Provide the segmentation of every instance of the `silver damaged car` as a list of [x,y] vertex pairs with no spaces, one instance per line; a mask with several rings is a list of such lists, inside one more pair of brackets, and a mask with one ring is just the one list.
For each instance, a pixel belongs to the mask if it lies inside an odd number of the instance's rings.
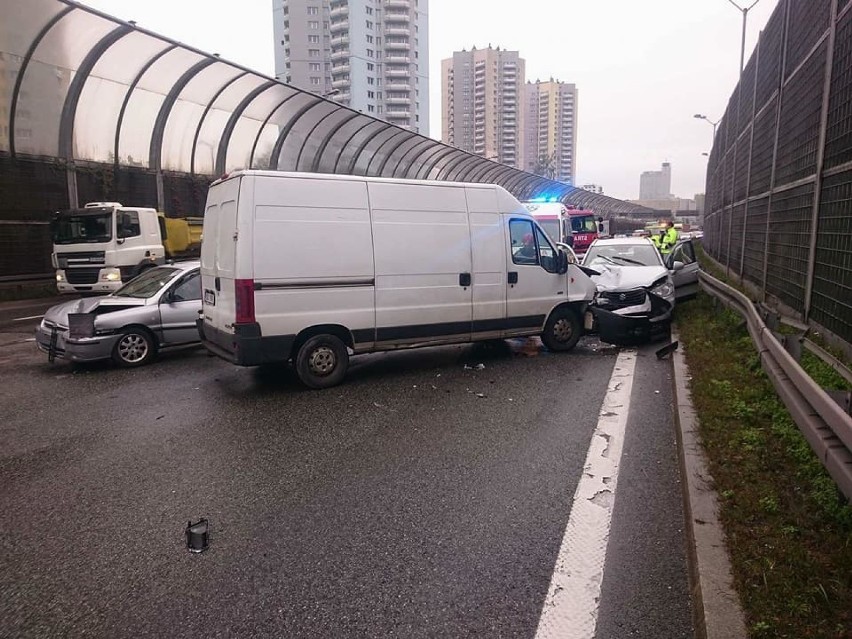
[[49,308],[35,334],[38,348],[47,354],[50,361],[59,358],[74,362],[90,362],[111,358],[118,366],[133,367],[149,363],[161,349],[191,344],[200,342],[195,322],[201,309],[201,286],[198,260],[150,268],[110,295],[69,301]]

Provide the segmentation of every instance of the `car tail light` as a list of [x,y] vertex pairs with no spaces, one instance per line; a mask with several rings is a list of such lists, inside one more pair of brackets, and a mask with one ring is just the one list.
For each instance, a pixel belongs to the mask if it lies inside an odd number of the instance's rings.
[[248,324],[256,322],[255,314],[254,293],[254,279],[235,279],[235,312],[236,316],[235,323],[240,324]]

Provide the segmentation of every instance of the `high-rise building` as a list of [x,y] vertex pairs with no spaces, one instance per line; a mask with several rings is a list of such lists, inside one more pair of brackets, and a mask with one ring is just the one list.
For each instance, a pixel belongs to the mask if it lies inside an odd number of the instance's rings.
[[525,74],[525,63],[517,51],[503,50],[489,46],[488,48],[453,53],[453,57],[442,61],[442,141],[489,159],[520,168],[524,159],[523,134],[524,114],[521,101]]
[[428,0],[273,0],[276,76],[279,80],[332,99],[364,113],[428,135],[429,128],[428,21]]
[[662,200],[671,198],[671,164],[667,162],[662,164],[661,171],[647,171],[642,173],[640,177],[640,200]]
[[525,86],[524,106],[525,110],[525,156],[523,168],[528,171],[574,185],[576,174],[577,111],[578,91],[574,84],[551,80],[547,82],[528,82]]

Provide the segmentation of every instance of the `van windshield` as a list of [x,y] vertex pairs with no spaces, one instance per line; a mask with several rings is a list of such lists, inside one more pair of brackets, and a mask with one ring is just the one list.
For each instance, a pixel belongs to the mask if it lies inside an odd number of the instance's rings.
[[97,211],[99,212],[71,211],[57,214],[54,222],[53,237],[54,244],[95,243],[109,242],[112,237],[112,212]]

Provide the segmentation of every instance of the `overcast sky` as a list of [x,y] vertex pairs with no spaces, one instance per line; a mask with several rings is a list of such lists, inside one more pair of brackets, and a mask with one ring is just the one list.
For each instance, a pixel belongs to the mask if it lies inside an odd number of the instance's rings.
[[[673,193],[685,198],[704,191],[706,159],[700,153],[710,151],[712,127],[692,116],[702,112],[714,119],[720,118],[738,78],[742,15],[726,0],[430,0],[431,136],[440,139],[440,60],[463,48],[493,45],[519,51],[526,62],[528,80],[556,78],[579,85],[577,184],[601,184],[606,194],[622,198],[638,198],[640,172],[657,169],[666,159],[673,164]],[[272,75],[274,70],[271,0],[167,0],[84,0],[85,4],[196,47]],[[761,0],[749,15],[747,59],[778,0]]]

